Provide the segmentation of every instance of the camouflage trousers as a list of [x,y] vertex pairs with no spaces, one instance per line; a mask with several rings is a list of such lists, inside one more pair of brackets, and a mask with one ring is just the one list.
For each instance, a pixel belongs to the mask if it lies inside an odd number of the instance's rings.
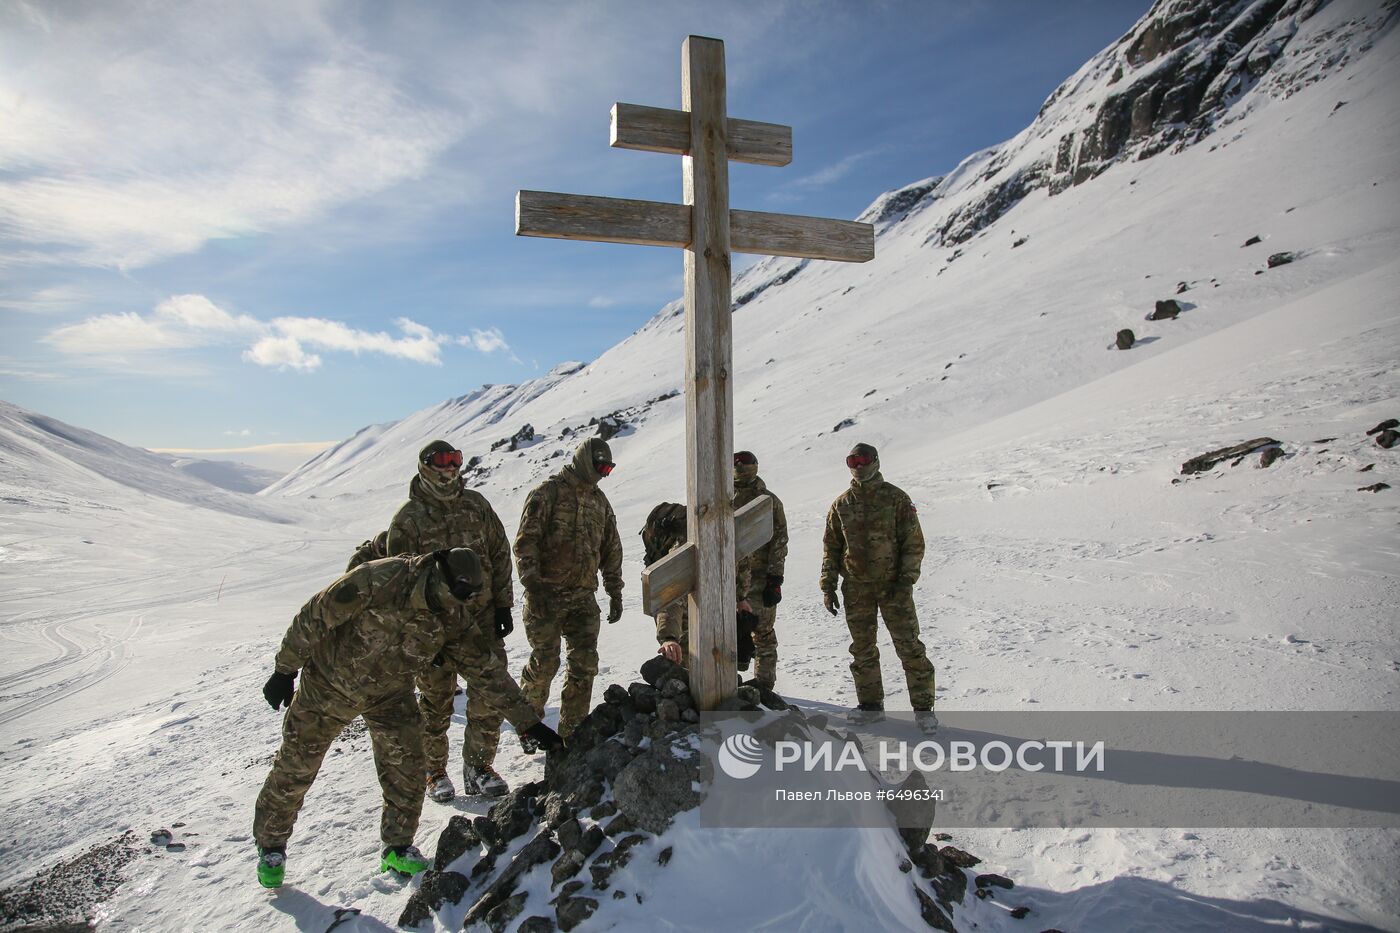
[[410,687],[378,698],[349,698],[334,688],[312,667],[304,671],[282,724],[283,739],[255,805],[253,836],[259,846],[284,846],[289,839],[306,793],[315,779],[328,748],[355,717],[363,716],[371,737],[374,760],[383,794],[380,834],[385,846],[412,844],[419,821],[424,795],[421,717]]
[[526,634],[532,649],[531,656],[521,674],[520,685],[526,699],[541,717],[554,678],[560,666],[561,637],[567,645],[566,671],[560,702],[559,734],[565,739],[590,710],[593,681],[598,671],[597,645],[601,616],[593,590],[546,587],[533,593],[527,592],[523,617]]
[[[449,665],[425,668],[416,678],[424,729],[423,744],[426,771],[429,775],[446,770],[448,759],[448,732],[453,712],[458,673],[467,681],[466,721],[462,751],[464,764],[479,768],[489,767],[495,760],[504,712],[509,709],[508,701],[493,692],[483,678],[474,678],[471,671],[458,672]],[[494,638],[492,619],[478,621],[479,635],[470,636],[465,645],[473,654],[493,654],[503,670],[508,665],[504,641]],[[483,670],[485,665],[473,665],[476,670]]]
[[883,703],[884,693],[877,643],[877,611],[882,616],[905,672],[911,705],[916,708],[933,708],[935,688],[935,671],[921,638],[911,587],[861,583],[843,579],[841,591],[851,642],[849,650],[853,658],[850,665],[859,704]]
[[748,595],[748,599],[758,619],[753,631],[754,653],[754,680],[769,690],[774,689],[776,681],[777,647],[778,643],[775,631],[776,606],[766,608],[763,604],[763,586],[757,586]]

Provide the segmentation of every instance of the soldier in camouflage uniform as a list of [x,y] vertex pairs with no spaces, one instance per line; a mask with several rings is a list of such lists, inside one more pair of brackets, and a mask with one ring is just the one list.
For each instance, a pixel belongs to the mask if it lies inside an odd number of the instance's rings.
[[876,448],[857,443],[846,460],[853,477],[850,488],[835,500],[827,516],[820,583],[826,609],[835,616],[841,604],[837,596],[838,580],[846,608],[846,620],[851,637],[852,673],[861,712],[882,711],[884,696],[877,644],[877,611],[883,617],[906,675],[911,704],[915,711],[931,711],[934,703],[935,672],[920,636],[912,589],[919,576],[925,546],[916,510],[908,495],[882,478]]
[[[421,554],[452,547],[473,548],[483,562],[484,583],[478,596],[461,610],[464,626],[481,637],[480,650],[492,653],[503,668],[508,662],[503,640],[513,628],[512,613],[513,600],[510,546],[503,525],[484,495],[464,487],[460,473],[462,454],[446,441],[435,440],[420,451],[417,475],[411,480],[408,501],[396,512],[388,532],[389,555]],[[507,793],[507,784],[492,767],[498,746],[503,710],[500,697],[491,693],[487,684],[474,682],[470,673],[447,666],[424,668],[416,678],[424,724],[424,746],[428,792],[438,802],[450,801],[456,793],[447,775],[448,737],[458,673],[464,674],[468,687],[463,749],[464,793],[497,796]]]
[[[641,533],[645,548],[645,560],[647,567],[687,542],[686,506],[676,503],[661,503],[652,510]],[[666,604],[656,613],[655,622],[658,652],[673,662],[683,666],[687,665],[689,623],[688,594]],[[752,656],[755,638],[753,630],[759,619],[744,594],[752,588],[749,575],[750,561],[742,560],[738,563],[736,575],[736,609],[740,628],[738,641],[739,667],[745,670]]]
[[364,563],[388,556],[387,547],[388,530],[379,533],[373,538],[362,543],[353,554],[346,568],[346,573]]
[[777,642],[775,630],[776,606],[782,597],[781,590],[788,547],[788,531],[783,505],[758,475],[758,459],[750,451],[738,451],[734,457],[734,511],[738,510],[760,496],[768,495],[773,501],[773,533],[769,541],[742,561],[749,582],[743,592],[756,615],[753,633],[755,656],[754,681],[766,690],[773,690],[776,682]]
[[[413,844],[423,799],[422,722],[412,694],[416,672],[440,658],[509,698],[506,715],[516,727],[550,749],[560,747],[557,735],[543,725],[495,654],[480,649],[481,639],[461,627],[460,607],[472,601],[481,585],[481,564],[471,550],[458,549],[413,557],[388,558],[368,563],[346,574],[307,602],[294,619],[275,658],[275,670],[262,690],[273,709],[286,705],[281,746],[256,802],[253,833],[259,852],[258,879],[266,888],[281,885],[285,868],[285,848],[303,801],[332,742],[356,716],[363,716],[370,734],[384,801],[380,831],[384,847],[380,869],[415,874],[429,865]],[[293,690],[300,671],[300,688]]]
[[523,622],[533,652],[520,677],[521,688],[540,715],[559,667],[561,636],[567,643],[567,667],[560,702],[559,732],[566,737],[590,709],[592,685],[598,667],[597,642],[601,614],[595,596],[599,571],[610,600],[608,623],[616,622],[622,615],[622,550],[613,509],[597,484],[615,467],[608,444],[594,436],[579,445],[570,464],[535,488],[526,499],[514,545],[518,574],[526,596]]

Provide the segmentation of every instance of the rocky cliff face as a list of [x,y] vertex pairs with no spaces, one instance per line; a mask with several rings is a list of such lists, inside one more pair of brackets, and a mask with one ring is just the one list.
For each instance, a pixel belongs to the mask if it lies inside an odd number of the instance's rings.
[[[928,239],[930,245],[955,245],[967,241],[1032,192],[1045,187],[1052,196],[1095,177],[1117,162],[1146,158],[1201,142],[1268,98],[1282,98],[1346,66],[1400,19],[1400,3],[1352,4],[1354,14],[1300,43],[1295,41],[1301,27],[1333,0],[1162,0],[1124,37],[1094,58],[1050,95],[1032,126],[1007,143],[973,157],[947,178],[969,189],[983,189],[945,217]],[[925,205],[953,193],[940,184],[922,195]]]

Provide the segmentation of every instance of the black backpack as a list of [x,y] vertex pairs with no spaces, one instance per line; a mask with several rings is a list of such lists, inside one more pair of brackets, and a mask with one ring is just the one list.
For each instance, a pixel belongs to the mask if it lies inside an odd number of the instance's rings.
[[645,565],[649,566],[662,558],[677,544],[686,540],[687,536],[686,506],[683,504],[663,502],[652,509],[640,534],[643,540]]

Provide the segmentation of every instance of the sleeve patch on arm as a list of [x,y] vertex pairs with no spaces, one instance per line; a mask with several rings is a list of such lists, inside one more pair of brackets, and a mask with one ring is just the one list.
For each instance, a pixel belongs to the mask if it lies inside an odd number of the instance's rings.
[[353,602],[358,598],[359,594],[358,588],[354,582],[348,581],[336,587],[331,596],[335,602],[344,604]]

